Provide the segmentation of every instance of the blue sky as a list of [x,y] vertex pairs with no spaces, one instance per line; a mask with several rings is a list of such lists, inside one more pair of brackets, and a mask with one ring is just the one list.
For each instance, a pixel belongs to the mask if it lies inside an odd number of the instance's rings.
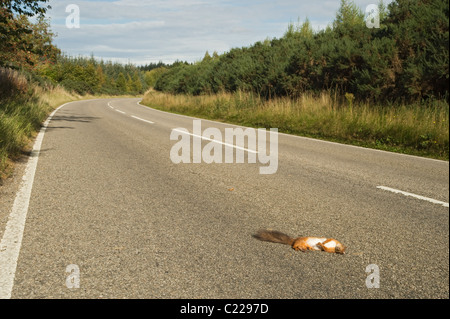
[[[332,23],[340,4],[340,0],[282,0],[278,1],[258,0],[125,0],[50,0],[51,9],[48,13],[52,29],[57,35],[54,42],[63,52],[72,56],[88,56],[92,54],[97,58],[124,63],[131,63],[139,65],[161,61],[168,63],[178,60],[193,62],[201,60],[206,51],[222,53],[236,47],[247,46],[267,38],[277,38],[282,37],[290,22],[303,22],[308,17],[314,29],[318,30]],[[80,28],[66,28],[66,18],[71,14],[65,11],[69,4],[76,4],[80,11]],[[364,10],[368,4],[377,4],[379,0],[355,0],[354,2]],[[391,1],[385,0],[385,5]]]

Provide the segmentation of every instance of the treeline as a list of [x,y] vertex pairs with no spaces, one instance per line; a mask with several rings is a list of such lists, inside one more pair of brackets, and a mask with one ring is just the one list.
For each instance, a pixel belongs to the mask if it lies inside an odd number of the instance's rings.
[[71,57],[63,55],[59,55],[55,63],[42,64],[37,70],[40,75],[56,84],[60,84],[65,88],[80,94],[107,94],[111,95],[120,94],[142,94],[148,87],[144,78],[144,74],[139,68],[134,65],[130,64],[125,65],[111,62],[98,61],[92,57],[91,58],[81,57]]
[[167,68],[169,65],[166,64],[161,61],[157,63],[149,63],[142,66],[139,66],[139,69],[142,71],[150,71],[159,68]]
[[286,96],[297,97],[307,92],[315,94],[327,91],[340,96],[345,96],[364,101],[409,103],[429,99],[448,99],[449,71],[449,0],[395,0],[387,8],[380,2],[380,28],[367,28],[364,13],[351,1],[341,0],[341,6],[332,25],[321,31],[314,31],[308,21],[297,25],[291,24],[282,38],[258,42],[249,47],[235,48],[224,54],[211,56],[207,53],[202,61],[192,64],[179,63],[163,73],[155,84],[155,89],[166,92],[196,95],[222,92],[248,91],[256,93],[265,98]]

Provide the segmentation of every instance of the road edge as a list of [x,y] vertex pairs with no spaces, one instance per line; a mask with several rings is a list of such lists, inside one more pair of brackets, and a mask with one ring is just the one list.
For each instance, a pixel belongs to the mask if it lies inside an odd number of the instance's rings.
[[13,204],[0,244],[0,299],[10,299],[13,289],[16,269],[21,247],[32,189],[40,152],[45,133],[50,122],[56,112],[65,106],[76,101],[72,101],[59,106],[49,115],[40,130],[34,142],[32,150],[26,165],[24,174]]

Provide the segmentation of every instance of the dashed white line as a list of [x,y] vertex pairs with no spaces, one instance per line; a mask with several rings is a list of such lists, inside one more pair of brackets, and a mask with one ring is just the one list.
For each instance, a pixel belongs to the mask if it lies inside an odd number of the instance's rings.
[[450,203],[437,200],[419,195],[407,192],[392,188],[384,186],[377,186],[377,188],[382,190],[389,191],[395,193],[401,194],[405,196],[412,197],[422,200],[427,201],[432,203],[441,205],[445,207],[449,207],[449,204]]
[[[154,124],[154,122],[147,120],[144,119],[136,116],[130,115],[130,117],[131,117],[138,120],[151,124]],[[113,108],[110,103],[109,101],[107,104],[111,109],[113,109],[118,112],[122,114],[125,114],[126,116],[127,113],[118,109]]]
[[243,150],[250,153],[258,154],[258,152],[253,150],[231,144],[209,138],[195,134],[186,132],[186,131],[175,129],[172,130],[175,131],[176,131],[181,133],[190,135],[194,137],[201,138],[201,139],[209,141],[220,144],[230,147]]
[[132,115],[131,117],[141,121],[146,122],[150,124],[154,124],[154,122],[140,118],[141,117],[134,116]]

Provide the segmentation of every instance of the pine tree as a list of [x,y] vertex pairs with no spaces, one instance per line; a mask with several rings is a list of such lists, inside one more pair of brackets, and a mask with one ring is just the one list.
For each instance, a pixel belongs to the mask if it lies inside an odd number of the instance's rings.
[[353,2],[349,0],[341,0],[341,4],[333,24],[334,29],[339,32],[342,32],[342,34],[346,34],[346,31],[354,27],[363,25],[364,21],[364,15],[360,8]]
[[120,72],[117,78],[116,82],[116,86],[120,93],[124,93],[128,91],[127,86],[127,81],[123,72]]
[[101,66],[102,65],[98,65],[96,69],[96,76],[97,82],[96,87],[96,91],[99,92],[103,89],[104,86],[106,81],[106,77]]
[[139,76],[138,71],[135,71],[134,76],[133,74],[132,85],[132,90],[136,93],[142,93],[143,88],[141,80]]

